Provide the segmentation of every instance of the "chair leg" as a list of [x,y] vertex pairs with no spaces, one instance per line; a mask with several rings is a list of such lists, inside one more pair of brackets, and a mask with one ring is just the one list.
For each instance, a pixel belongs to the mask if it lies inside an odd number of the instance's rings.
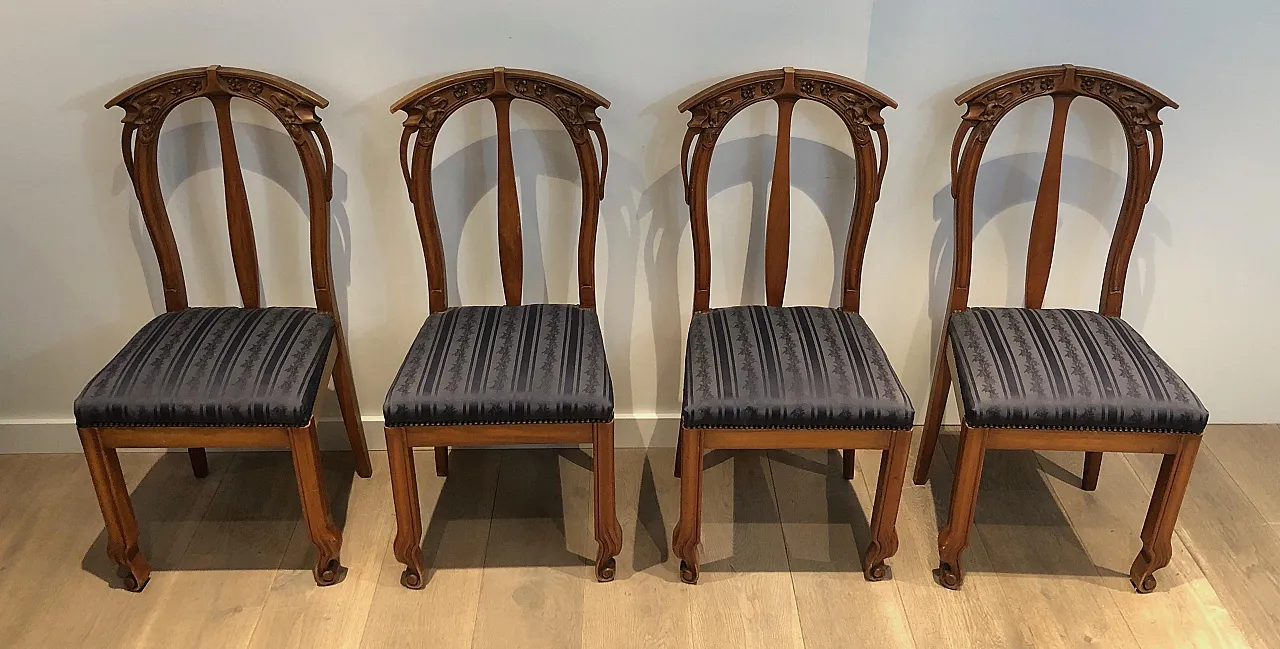
[[1100,469],[1103,458],[1103,452],[1086,452],[1082,478],[1082,489],[1086,491],[1095,491],[1097,487],[1100,474]]
[[[895,554],[898,548],[898,537],[896,531],[896,522],[903,485],[905,478],[912,431],[908,429],[894,432],[889,448],[882,451],[878,482],[874,500],[871,524],[871,541],[866,552],[864,564],[864,577],[869,581],[881,581],[889,575],[884,562]],[[853,452],[846,451],[846,467]]]
[[681,459],[682,455],[681,450],[683,446],[684,434],[684,430],[681,426],[678,436],[675,455],[674,470],[674,477],[681,478]]
[[951,373],[946,353],[948,338],[944,323],[933,380],[928,401],[925,420],[913,478],[914,485],[923,485],[928,479],[932,459],[936,448],[942,420],[945,411],[946,399],[950,391],[951,383]]
[[681,489],[680,516],[673,535],[673,551],[681,560],[680,566],[681,580],[689,584],[696,584],[699,576],[698,549],[701,533],[702,477],[702,442],[700,432],[696,429],[681,430],[683,440],[679,460],[681,467]]
[[314,418],[306,427],[287,429],[297,485],[302,506],[303,517],[311,540],[316,549],[316,562],[312,573],[318,586],[329,586],[341,581],[346,572],[340,563],[339,557],[342,540],[341,532],[333,522],[328,497],[325,489]]
[[126,589],[139,593],[148,583],[151,569],[139,546],[139,529],[115,449],[106,447],[102,443],[96,428],[80,428],[79,432],[90,474],[103,517],[108,539],[107,548],[108,556],[118,565],[118,574],[123,578]]
[[1130,575],[1131,583],[1139,593],[1151,593],[1157,585],[1153,573],[1170,562],[1172,550],[1171,539],[1201,440],[1199,435],[1187,434],[1183,439],[1177,451],[1164,457],[1141,535],[1142,548],[1131,566]]
[[420,544],[423,534],[414,455],[403,428],[387,427],[385,431],[397,531],[393,546],[396,559],[406,566],[401,577],[401,584],[407,588],[417,590],[425,587],[425,566]]
[[852,480],[855,476],[855,464],[856,458],[854,449],[843,449],[843,469],[842,476],[844,480]]
[[948,524],[939,534],[939,568],[934,572],[943,586],[955,590],[961,589],[964,577],[961,559],[968,542],[973,525],[985,451],[985,433],[980,430],[974,430],[962,425],[959,456],[955,467]]
[[209,470],[207,455],[205,448],[189,448],[188,452],[194,476],[198,478],[204,478],[208,476]]
[[622,544],[622,530],[616,514],[615,479],[614,424],[610,422],[593,426],[593,469],[595,538],[598,544],[598,551],[595,564],[597,580],[601,582],[612,581],[616,574],[616,557],[620,552]]
[[449,448],[446,446],[438,446],[434,448],[435,469],[438,477],[447,477],[449,465]]
[[355,460],[357,474],[365,479],[372,475],[372,467],[358,404],[350,362],[350,358],[341,325],[335,329],[334,344],[338,345],[337,357],[333,372],[333,381],[344,423]]

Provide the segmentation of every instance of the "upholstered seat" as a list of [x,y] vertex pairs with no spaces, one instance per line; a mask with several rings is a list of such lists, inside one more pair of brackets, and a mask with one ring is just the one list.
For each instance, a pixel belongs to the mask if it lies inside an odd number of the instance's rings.
[[303,427],[308,424],[334,333],[334,318],[311,309],[283,307],[247,309],[233,307],[201,308],[165,313],[148,322],[92,380],[73,404],[78,427],[147,426],[266,426]]
[[1186,383],[1160,358],[1134,329],[1122,320],[1088,311],[1059,309],[974,308],[951,315],[949,332],[967,424],[974,427],[1054,428],[1201,433],[1207,424],[1208,412]]
[[910,428],[914,418],[914,408],[875,337],[858,313],[818,307],[739,306],[694,313],[688,337],[682,417],[685,428]]
[[417,336],[388,393],[383,409],[387,426],[580,422],[607,422],[613,420],[613,394],[598,318],[593,311],[572,305],[536,304],[521,306],[480,306],[458,307],[430,315]]

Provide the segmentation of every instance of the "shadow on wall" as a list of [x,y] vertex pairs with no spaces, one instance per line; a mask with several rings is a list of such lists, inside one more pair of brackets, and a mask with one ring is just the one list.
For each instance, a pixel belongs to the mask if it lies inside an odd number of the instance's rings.
[[[1004,305],[1022,306],[1025,265],[1015,260],[1025,260],[1027,240],[1025,225],[1008,218],[995,223],[996,216],[1015,206],[1034,203],[1039,186],[1039,166],[1045,154],[1034,152],[1009,155],[985,162],[980,166],[974,202],[973,227],[974,239],[987,226],[997,228],[1006,244],[1009,263],[1008,295]],[[1065,155],[1063,159],[1060,204],[1070,205],[1094,217],[1106,233],[1114,232],[1126,178],[1112,169],[1080,157]],[[1171,227],[1166,216],[1155,205],[1147,204],[1128,268],[1123,314],[1126,321],[1141,331],[1150,309],[1155,281],[1154,261],[1156,241],[1172,244]],[[929,307],[932,345],[939,340],[949,297],[954,256],[954,202],[950,183],[934,194],[933,217],[938,222],[930,252],[931,284]],[[1050,282],[1072,281],[1059,270],[1050,270]],[[984,260],[975,257],[972,264],[975,271],[981,268]],[[1072,252],[1055,248],[1055,258]]]

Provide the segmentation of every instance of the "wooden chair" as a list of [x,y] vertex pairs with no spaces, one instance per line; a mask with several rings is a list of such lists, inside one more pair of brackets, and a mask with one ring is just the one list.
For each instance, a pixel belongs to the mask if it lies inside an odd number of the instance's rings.
[[[1066,65],[1019,70],[984,82],[958,97],[956,103],[969,106],[953,142],[952,167],[956,248],[947,320],[941,338],[914,481],[922,485],[927,478],[953,376],[961,418],[960,448],[951,496],[949,522],[939,535],[940,563],[936,573],[944,587],[958,589],[964,581],[961,560],[972,526],[984,454],[989,448],[1086,451],[1082,484],[1086,491],[1096,489],[1103,451],[1161,453],[1164,459],[1141,535],[1142,548],[1131,567],[1130,580],[1140,593],[1155,589],[1154,571],[1170,562],[1172,531],[1209,414],[1192,391],[1120,316],[1126,273],[1140,221],[1162,159],[1161,108],[1178,108],[1172,100],[1138,81],[1107,71]],[[1054,247],[1067,112],[1076,96],[1098,100],[1111,109],[1123,126],[1128,149],[1128,180],[1108,256],[1098,312],[1042,308]],[[1036,97],[1052,97],[1053,115],[1047,152],[1033,214],[1026,268],[1025,308],[969,308],[968,301],[971,267],[975,184],[984,148],[996,125],[1013,107]]]
[[[858,312],[862,264],[873,211],[885,171],[888,150],[881,109],[897,105],[885,95],[857,81],[825,72],[787,68],[746,74],[715,84],[679,105],[692,114],[681,154],[686,200],[691,212],[695,269],[694,307],[687,345],[681,425],[676,473],[681,479],[681,514],[673,536],[673,549],[681,559],[681,579],[696,584],[699,574],[697,547],[700,541],[703,452],[710,449],[844,448],[844,477],[852,478],[855,448],[882,449],[869,546],[863,563],[865,578],[874,581],[887,577],[885,562],[899,546],[895,526],[915,411],[880,346]],[[794,105],[800,100],[813,100],[835,110],[851,133],[856,163],[856,195],[844,261],[840,309],[782,306],[789,249],[790,127]],[[766,305],[709,309],[711,270],[708,215],[708,176],[714,147],[724,125],[743,108],[768,99],[778,103],[778,139],[767,213],[765,252]]]
[[[315,111],[328,102],[306,88],[272,75],[249,70],[212,66],[175,71],[143,81],[106,103],[125,109],[122,151],[158,260],[167,312],[149,322],[90,382],[74,404],[77,424],[108,534],[108,552],[129,590],[142,591],[151,569],[139,547],[139,529],[117,457],[116,448],[188,446],[195,476],[204,478],[209,473],[204,447],[283,447],[291,449],[303,513],[317,556],[313,574],[318,585],[336,584],[345,572],[339,562],[341,532],[332,521],[317,449],[314,405],[320,388],[332,376],[360,477],[370,477],[371,467],[360,419],[347,348],[333,291],[329,237],[333,163],[329,141]],[[175,106],[200,97],[213,103],[221,149],[231,249],[243,307],[189,308],[181,263],[159,183],[157,148],[162,123]],[[309,196],[311,265],[317,308],[262,307],[256,246],[231,120],[231,98],[245,99],[263,106],[279,119],[299,151]]]
[[[621,549],[622,531],[615,514],[613,395],[595,303],[594,265],[597,224],[607,166],[607,146],[596,110],[610,105],[605,98],[571,81],[536,71],[496,68],[450,75],[414,90],[390,108],[407,113],[401,143],[401,164],[425,253],[430,312],[397,375],[384,404],[387,444],[397,521],[395,556],[406,566],[401,582],[411,590],[425,587],[421,516],[412,448],[434,446],[437,476],[448,475],[448,446],[565,443],[594,445],[595,537],[599,545],[595,565],[598,581],[615,578],[615,557]],[[431,172],[435,140],[445,120],[461,106],[483,99],[492,103],[497,117],[498,249],[506,306],[448,306],[445,259],[433,198]],[[582,211],[578,244],[579,305],[521,304],[523,267],[522,235],[510,131],[510,106],[517,99],[529,100],[550,110],[564,125],[576,149],[582,181]],[[598,162],[591,134],[599,141],[602,161]]]

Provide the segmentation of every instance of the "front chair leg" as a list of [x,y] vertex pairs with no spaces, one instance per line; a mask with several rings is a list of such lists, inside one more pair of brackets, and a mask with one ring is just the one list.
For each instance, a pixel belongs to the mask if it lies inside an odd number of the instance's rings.
[[401,577],[401,584],[407,588],[418,590],[425,587],[425,565],[420,545],[422,537],[422,521],[418,494],[415,462],[412,448],[409,444],[405,429],[396,427],[386,427],[385,433],[397,528],[393,547],[396,559],[406,566]]
[[681,559],[680,568],[681,581],[690,584],[696,584],[699,577],[698,548],[701,535],[702,446],[701,433],[696,429],[681,429],[682,443],[679,460],[681,468],[681,487],[680,516],[673,535],[673,552]]
[[1171,539],[1201,440],[1200,435],[1188,434],[1183,436],[1177,452],[1164,456],[1142,532],[1142,548],[1131,566],[1130,577],[1131,583],[1139,593],[1151,593],[1157,585],[1153,573],[1170,562],[1172,551]]
[[951,388],[951,370],[947,359],[946,348],[948,343],[947,326],[944,322],[934,376],[927,405],[925,421],[913,477],[914,484],[923,485],[928,479],[931,462],[936,448],[942,420],[945,410],[946,400]]
[[337,347],[337,356],[332,376],[344,424],[355,461],[357,474],[364,479],[372,476],[372,467],[356,395],[349,354],[340,322],[335,327],[334,343]]
[[108,556],[117,564],[119,576],[123,578],[126,589],[139,593],[148,583],[151,569],[139,546],[139,529],[115,449],[106,447],[102,444],[97,429],[80,427],[79,431],[93,485],[103,517],[108,538],[107,547]]
[[973,430],[962,424],[960,449],[955,468],[948,523],[939,536],[939,567],[935,573],[942,585],[950,589],[957,590],[961,588],[964,576],[961,559],[968,542],[973,525],[985,451],[985,434],[981,429]]
[[342,540],[341,532],[332,520],[328,498],[325,488],[317,440],[315,423],[313,418],[306,427],[287,429],[297,485],[302,506],[303,517],[307,527],[309,536],[316,550],[316,562],[312,573],[318,586],[327,586],[338,583],[345,575],[345,570],[340,563],[339,556]]
[[893,432],[889,448],[882,451],[878,482],[875,495],[871,524],[871,541],[866,552],[864,564],[864,577],[869,581],[881,581],[889,575],[884,562],[895,554],[898,548],[898,537],[896,531],[896,518],[898,513],[903,485],[905,478],[912,431],[908,429]]
[[612,581],[616,574],[616,556],[620,552],[622,543],[622,530],[616,515],[615,479],[614,424],[610,422],[593,426],[593,465],[595,538],[598,544],[598,551],[595,564],[597,580],[601,582]]

